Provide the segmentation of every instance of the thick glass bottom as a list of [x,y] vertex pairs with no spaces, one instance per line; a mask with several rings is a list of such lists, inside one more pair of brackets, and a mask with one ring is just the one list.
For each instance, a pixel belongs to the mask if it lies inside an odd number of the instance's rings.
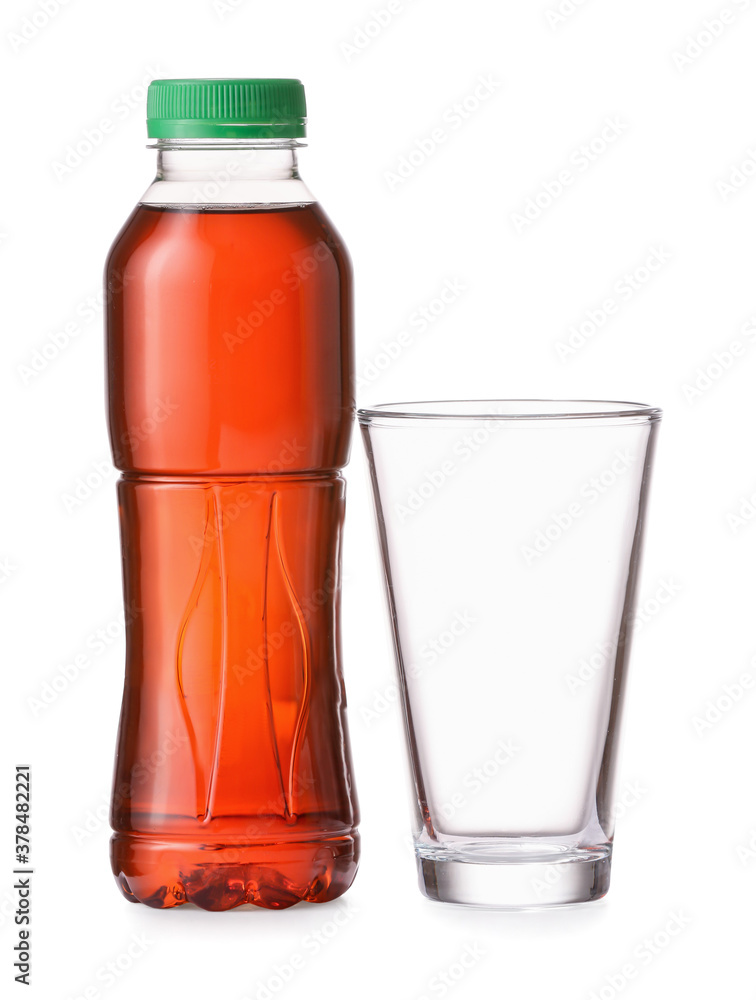
[[266,844],[233,843],[223,844],[201,844],[171,840],[161,840],[126,834],[115,834],[111,841],[111,865],[119,888],[128,900],[161,909],[190,904],[212,911],[227,910],[247,903],[272,909],[284,909],[302,901],[321,903],[336,899],[349,888],[355,877],[359,855],[359,835],[299,842]]
[[555,853],[553,844],[543,848],[498,855],[451,851],[447,848],[434,850],[424,846],[417,853],[420,889],[431,900],[470,906],[505,909],[521,909],[559,906],[591,901],[603,897],[609,889],[611,858],[611,846],[588,849],[569,848]]

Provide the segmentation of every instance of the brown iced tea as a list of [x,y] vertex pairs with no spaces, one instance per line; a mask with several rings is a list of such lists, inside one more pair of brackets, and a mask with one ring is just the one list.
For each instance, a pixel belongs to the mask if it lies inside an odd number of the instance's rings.
[[255,209],[138,206],[115,242],[107,264],[107,334],[110,432],[115,461],[122,474],[119,493],[127,631],[126,676],[114,785],[111,855],[114,873],[127,898],[161,908],[190,902],[215,911],[248,902],[271,908],[336,898],[353,882],[358,857],[357,810],[352,784],[339,645],[340,550],[345,486],[338,470],[347,462],[353,412],[351,271],[347,252],[318,204]]

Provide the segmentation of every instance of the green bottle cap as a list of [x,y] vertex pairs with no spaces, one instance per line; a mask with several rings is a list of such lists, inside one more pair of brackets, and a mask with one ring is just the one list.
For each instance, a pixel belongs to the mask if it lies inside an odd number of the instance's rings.
[[148,89],[147,104],[147,119],[148,135],[153,138],[300,138],[305,136],[306,108],[304,88],[298,79],[171,79],[153,80]]

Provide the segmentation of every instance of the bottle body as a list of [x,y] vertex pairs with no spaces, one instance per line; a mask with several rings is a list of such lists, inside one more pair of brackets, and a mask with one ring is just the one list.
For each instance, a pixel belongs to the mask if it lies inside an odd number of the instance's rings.
[[139,205],[112,247],[106,271],[110,435],[117,467],[127,631],[127,660],[112,809],[114,873],[126,896],[161,908],[191,902],[208,909],[225,909],[247,902],[274,908],[337,897],[350,885],[357,867],[358,841],[339,647],[340,544],[344,513],[344,482],[338,472],[347,461],[353,412],[352,385],[351,273],[347,251],[316,203],[202,206],[168,203]]

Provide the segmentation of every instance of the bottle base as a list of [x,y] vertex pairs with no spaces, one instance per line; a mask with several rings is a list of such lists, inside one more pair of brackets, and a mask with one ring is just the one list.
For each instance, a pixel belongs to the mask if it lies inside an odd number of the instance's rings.
[[210,911],[222,911],[249,904],[270,909],[284,909],[302,901],[318,903],[330,901],[342,895],[354,881],[359,859],[359,835],[355,834],[312,841],[266,844],[199,844],[176,840],[162,840],[129,834],[114,834],[111,840],[111,865],[118,887],[128,900],[161,909],[191,904]]

